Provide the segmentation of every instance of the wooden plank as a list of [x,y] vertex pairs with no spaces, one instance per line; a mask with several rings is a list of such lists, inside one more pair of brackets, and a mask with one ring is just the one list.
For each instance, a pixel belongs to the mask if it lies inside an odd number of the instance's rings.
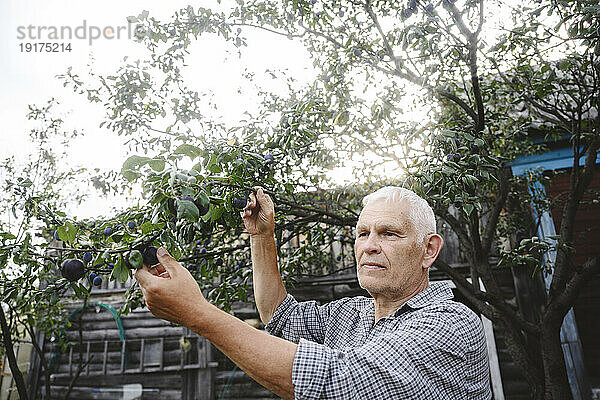
[[[121,374],[105,376],[98,375],[90,376],[80,376],[76,382],[77,386],[96,386],[117,385],[135,383],[142,383],[145,387],[168,388],[177,388],[181,386],[182,382],[181,371],[176,371],[165,373],[158,371],[151,372],[147,370],[142,374]],[[72,377],[66,374],[60,377],[52,375],[52,383],[59,386],[63,385],[68,386]]]
[[145,342],[144,338],[141,339],[140,350],[140,354],[139,371],[142,372],[143,372],[144,368]]
[[[30,359],[30,365],[29,372],[27,375],[27,386],[32,394],[37,395],[40,381],[40,376],[42,371],[40,355],[35,350],[31,352]],[[44,333],[39,331],[35,333],[35,338],[32,338],[32,340],[36,340],[37,344],[40,349],[44,348],[45,337]],[[1,387],[1,381],[0,384]]]
[[103,362],[103,366],[102,368],[103,374],[106,374],[107,368],[108,347],[108,341],[105,341],[104,344]]
[[200,336],[196,337],[196,342],[198,358],[198,362],[197,363],[199,368],[206,368],[207,366],[207,348],[208,346],[206,342],[206,339]]
[[[80,400],[111,400],[123,398],[123,388],[110,385],[102,387],[95,385],[94,386],[84,387],[73,387],[70,398]],[[177,400],[181,399],[181,390],[178,389],[168,388],[159,389],[150,387],[143,387],[142,392],[143,400]],[[51,396],[54,399],[64,398],[68,386],[52,386]]]
[[180,365],[181,369],[183,369],[185,362],[185,353],[182,349],[180,352]]
[[159,369],[162,370],[164,365],[164,337],[161,337],[160,340],[160,349],[161,347],[159,362]]
[[211,400],[215,398],[214,387],[214,375],[215,371],[214,368],[205,368],[197,370],[196,379],[197,384],[196,395],[195,399],[200,400]]
[[[585,375],[582,375],[583,370],[574,368],[575,378],[579,384],[579,389],[581,393],[581,399],[587,399],[591,398],[592,393],[591,386]],[[572,342],[567,344],[574,365],[583,365],[584,362],[582,357],[583,355],[580,342]]]
[[126,345],[127,341],[125,339],[122,343],[121,354],[121,360],[120,371],[122,374],[125,368],[126,347]]
[[[82,362],[87,362],[86,369],[86,375],[89,375],[90,365],[90,363],[88,362],[90,359],[90,349],[91,343],[89,342],[87,343],[86,356],[85,361]],[[81,363],[81,360],[80,361]]]
[[485,335],[490,368],[490,373],[491,383],[494,399],[495,400],[504,400],[504,394],[501,374],[500,367],[494,334],[492,321],[482,315],[482,321]]
[[571,382],[577,382],[576,366],[575,365],[569,344],[563,343],[561,346],[563,350],[568,379],[571,384],[571,391],[573,396],[573,400],[583,400],[579,385],[575,384],[575,385]]
[[[126,336],[128,340],[153,337],[157,338],[162,337],[181,337],[181,327],[152,327],[150,328],[135,328],[126,331]],[[105,330],[83,331],[83,342],[93,341],[116,340],[120,340],[118,329],[109,329]],[[78,341],[78,333],[76,332],[70,331],[66,333],[69,340]]]
[[71,346],[69,349],[69,372],[71,376],[73,374],[72,369],[72,361],[73,349]]
[[[182,400],[212,400],[216,398],[214,389],[216,368],[219,364],[212,361],[212,346],[207,340],[200,336],[189,337],[190,340],[197,339],[199,365],[202,358],[202,364],[207,366],[206,368],[192,369],[190,364],[184,367],[185,371],[182,375],[183,380],[182,391]],[[246,396],[250,394],[246,392]]]
[[[122,352],[115,350],[111,351],[110,347],[106,354],[106,367],[107,373],[119,373],[122,360]],[[174,366],[181,369],[181,349],[167,349],[160,353],[163,360],[162,367],[169,366]],[[94,357],[90,362],[90,374],[93,371],[103,371],[104,359],[103,361],[104,350],[96,352],[90,351],[90,355]],[[138,368],[141,355],[139,349],[133,351],[129,342],[127,353],[127,365],[124,366],[129,369],[134,365]],[[56,372],[65,373],[69,373],[69,367],[68,363],[59,361],[56,367]],[[194,362],[193,364],[184,364],[184,366],[191,366],[197,368],[202,366],[198,363]],[[158,361],[154,366],[160,369],[161,365]],[[146,343],[144,353],[150,351]],[[150,367],[145,363],[144,369]],[[116,345],[120,343],[113,343]]]

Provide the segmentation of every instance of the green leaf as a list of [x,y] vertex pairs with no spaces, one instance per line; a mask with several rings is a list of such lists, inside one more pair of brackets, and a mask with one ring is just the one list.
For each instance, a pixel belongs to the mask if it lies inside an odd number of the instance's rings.
[[65,242],[72,243],[74,241],[78,231],[78,228],[74,225],[69,222],[67,222],[62,226],[57,228],[58,235],[60,239],[61,240]]
[[284,183],[284,188],[285,186],[286,193],[291,194],[294,192],[295,188],[291,183]]
[[[200,218],[205,222],[207,222],[211,219],[216,207],[215,206],[211,204],[209,207],[209,211],[203,216]],[[197,224],[200,230],[200,228],[202,227]]]
[[125,283],[129,277],[129,274],[127,266],[126,268],[123,262],[119,262],[121,263],[117,263],[113,269],[111,274],[111,278],[115,279],[119,282],[121,283]]
[[457,173],[457,171],[453,168],[445,166],[442,166],[442,172],[447,175],[453,175]]
[[214,222],[220,218],[224,211],[224,208],[222,207],[215,207],[211,215],[211,222]]
[[83,284],[85,283],[79,283],[80,289],[84,297],[85,297],[89,296],[90,292],[88,288]]
[[81,298],[85,297],[89,292],[87,290],[84,286],[79,284],[76,282],[72,282],[71,284],[71,288],[72,288],[74,292],[76,297]]
[[196,222],[199,218],[199,211],[195,204],[191,201],[187,200],[183,200],[177,199],[177,218],[182,220],[182,218],[191,222]]
[[208,170],[212,173],[221,173],[222,171],[222,169],[220,165],[216,163],[213,163],[208,166]]
[[467,204],[469,203],[465,204],[464,204],[463,208],[467,214],[468,215],[470,216],[474,209],[474,206],[471,204]]
[[159,172],[163,171],[165,167],[165,160],[163,159],[151,159],[148,164],[154,171]]
[[8,240],[16,239],[16,236],[11,233],[7,232],[2,232],[0,233],[0,237],[1,237]]
[[334,118],[333,125],[340,125],[345,124],[348,120],[349,119],[348,114],[346,111],[341,112],[337,113],[336,117]]
[[469,175],[465,175],[467,176],[463,176],[461,179],[465,185],[467,185],[471,190],[475,190],[475,183],[477,182],[475,178],[471,179]]
[[145,221],[141,226],[141,230],[143,235],[145,235],[152,231],[156,229],[161,229],[164,225],[164,223],[158,223],[154,224],[148,221]]
[[199,201],[200,205],[204,207],[208,207],[210,203],[209,199],[205,192],[203,191],[201,191],[198,195],[197,200]]
[[203,150],[198,147],[192,145],[186,144],[182,144],[184,145],[181,145],[175,149],[174,154],[181,154],[186,155],[192,159],[192,160],[199,156],[202,152],[202,151]]
[[151,161],[151,159],[147,157],[143,157],[134,155],[128,158],[123,164],[121,171],[121,173],[128,181],[132,181],[142,174],[135,170]]
[[130,252],[128,260],[132,267],[136,268],[137,269],[141,269],[143,265],[143,259],[142,255],[139,250],[134,250]]

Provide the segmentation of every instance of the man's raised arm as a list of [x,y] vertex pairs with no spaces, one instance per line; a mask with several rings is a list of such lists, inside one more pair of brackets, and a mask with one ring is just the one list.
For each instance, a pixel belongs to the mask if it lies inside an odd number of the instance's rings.
[[266,324],[272,319],[275,311],[285,298],[287,294],[278,269],[276,244],[274,236],[275,225],[274,216],[274,205],[270,197],[260,188],[256,188],[256,193],[250,193],[250,198],[245,210],[241,213],[245,227],[251,237],[251,253],[253,269],[253,281],[255,300],[262,321]]

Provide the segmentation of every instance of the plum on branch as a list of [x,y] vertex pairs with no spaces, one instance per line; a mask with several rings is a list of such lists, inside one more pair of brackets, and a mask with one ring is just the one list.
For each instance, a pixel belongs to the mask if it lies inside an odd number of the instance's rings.
[[85,268],[84,264],[81,260],[77,259],[67,259],[62,263],[61,273],[64,278],[71,282],[75,282],[84,276],[85,272]]

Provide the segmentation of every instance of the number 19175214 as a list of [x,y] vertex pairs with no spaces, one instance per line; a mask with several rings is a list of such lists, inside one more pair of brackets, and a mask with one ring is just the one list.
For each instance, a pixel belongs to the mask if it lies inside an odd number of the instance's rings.
[[21,52],[25,52],[29,53],[32,52],[39,53],[43,52],[48,53],[54,53],[71,52],[71,43],[44,42],[37,42],[33,43],[28,42],[24,43],[19,43],[19,47]]

